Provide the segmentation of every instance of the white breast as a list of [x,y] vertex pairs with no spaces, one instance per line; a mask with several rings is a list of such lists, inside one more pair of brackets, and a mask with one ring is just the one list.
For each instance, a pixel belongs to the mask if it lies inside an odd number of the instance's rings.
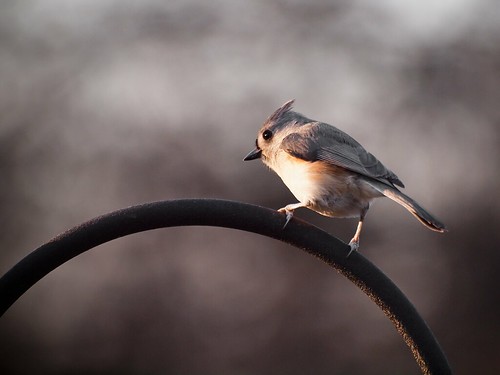
[[265,163],[277,173],[299,202],[306,204],[308,208],[326,216],[335,217],[359,217],[361,211],[369,205],[372,199],[382,194],[374,189],[355,174],[342,169],[334,170],[325,163],[309,162],[296,158],[283,151],[278,151],[272,159],[264,159]]
[[295,158],[294,158],[285,152],[279,152],[276,158],[271,162],[267,164],[279,175],[282,180],[299,202],[306,203],[318,195],[318,186],[317,182],[311,175],[311,163]]

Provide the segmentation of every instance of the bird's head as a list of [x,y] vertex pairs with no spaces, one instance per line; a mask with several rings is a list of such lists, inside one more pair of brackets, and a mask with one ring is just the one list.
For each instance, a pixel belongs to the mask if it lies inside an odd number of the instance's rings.
[[297,128],[309,121],[308,119],[297,113],[291,110],[295,100],[289,100],[274,112],[264,123],[258,133],[255,143],[255,147],[251,152],[247,154],[243,160],[247,161],[261,158],[264,162],[273,157],[278,150],[283,139],[290,134],[296,131]]

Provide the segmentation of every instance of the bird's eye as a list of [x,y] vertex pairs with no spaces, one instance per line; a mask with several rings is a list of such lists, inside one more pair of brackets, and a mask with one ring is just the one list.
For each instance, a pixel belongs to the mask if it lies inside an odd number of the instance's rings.
[[263,139],[265,140],[269,140],[273,135],[272,131],[268,130],[265,130],[262,134]]

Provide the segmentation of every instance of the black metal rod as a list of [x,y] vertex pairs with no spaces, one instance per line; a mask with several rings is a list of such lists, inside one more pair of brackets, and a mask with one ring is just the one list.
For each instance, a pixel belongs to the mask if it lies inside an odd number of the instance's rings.
[[0,316],[22,295],[39,280],[56,268],[76,256],[96,246],[120,237],[143,231],[167,227],[200,225],[232,228],[264,235],[293,245],[321,259],[345,276],[355,284],[377,304],[393,323],[412,352],[423,374],[452,374],[451,368],[439,344],[427,325],[407,298],[392,281],[367,259],[357,252],[348,257],[349,246],[318,228],[298,219],[293,219],[283,230],[284,215],[270,209],[233,201],[209,199],[185,199],[179,200],[155,202],[126,208],[98,217],[71,229],[35,250],[19,262],[0,279]]

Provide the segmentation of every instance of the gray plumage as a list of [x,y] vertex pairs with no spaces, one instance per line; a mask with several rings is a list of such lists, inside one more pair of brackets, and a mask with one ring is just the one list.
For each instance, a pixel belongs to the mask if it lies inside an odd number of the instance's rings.
[[[289,135],[282,141],[281,147],[290,154],[296,157],[310,162],[323,161],[346,169],[377,180],[392,186],[397,185],[404,188],[404,185],[398,177],[371,154],[364,149],[357,141],[345,133],[331,125],[319,122],[311,122],[310,126],[299,128],[297,132]],[[296,112],[291,112],[292,116],[297,116]]]

